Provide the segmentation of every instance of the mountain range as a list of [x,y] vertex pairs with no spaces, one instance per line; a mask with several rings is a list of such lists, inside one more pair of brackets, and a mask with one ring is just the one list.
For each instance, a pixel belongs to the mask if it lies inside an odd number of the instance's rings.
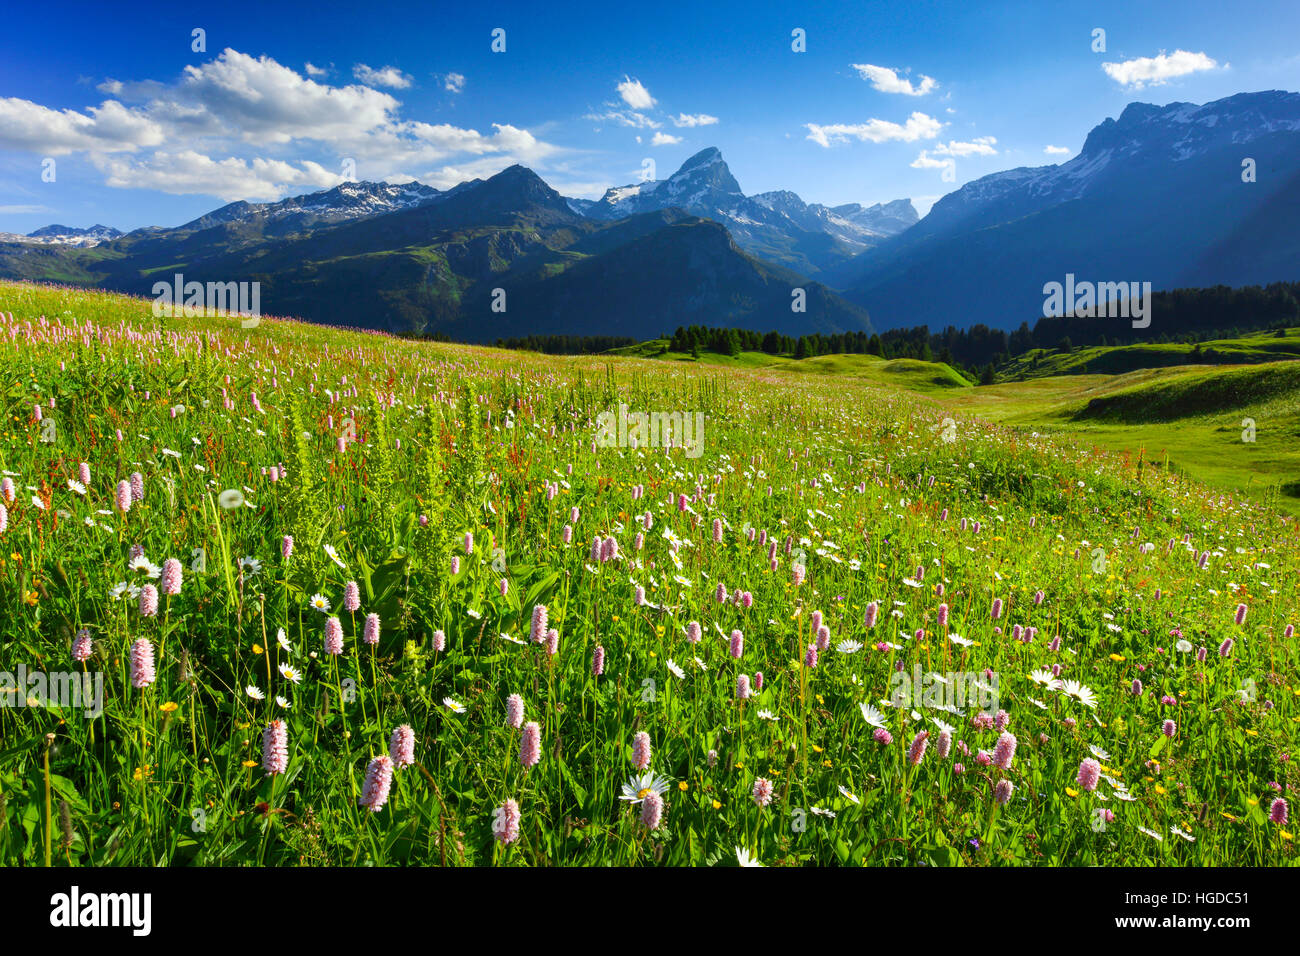
[[725,225],[737,243],[748,252],[814,277],[915,224],[919,218],[909,199],[866,207],[854,203],[833,207],[807,203],[791,191],[774,191],[746,197],[717,148],[707,148],[692,156],[667,180],[653,180],[609,189],[600,200],[569,199],[570,207],[586,216],[610,222],[637,213],[677,207]]
[[179,271],[190,281],[259,281],[264,310],[324,322],[399,331],[441,332],[470,342],[532,334],[655,336],[681,325],[738,326],[793,335],[904,327],[984,324],[1007,331],[1043,315],[1045,285],[1074,276],[1081,282],[1150,282],[1155,290],[1194,286],[1265,284],[1300,276],[1300,93],[1272,91],[1240,94],[1206,104],[1132,104],[1091,131],[1077,157],[1058,165],[1016,168],[980,178],[945,196],[920,220],[909,200],[865,206],[808,204],[791,191],[745,195],[717,149],[699,151],[669,177],[610,189],[598,200],[566,199],[524,166],[442,190],[419,184],[344,183],[332,189],[265,204],[234,202],[176,228],[149,227],[123,235],[102,225],[83,231],[55,225],[25,236],[0,235],[0,276],[97,285],[142,294]]
[[529,169],[515,165],[486,180],[474,180],[445,191],[417,184],[344,183],[334,189],[266,204],[232,203],[174,229],[148,227],[86,248],[44,245],[29,241],[0,243],[0,276],[90,284],[144,295],[179,272],[186,282],[259,281],[261,306],[268,313],[299,316],[320,322],[397,331],[439,332],[467,342],[536,334],[616,334],[649,339],[682,324],[754,326],[794,335],[870,330],[867,311],[780,264],[761,260],[743,250],[723,225],[675,206],[634,212],[608,221],[585,216]]
[[823,275],[823,280],[870,310],[879,328],[983,324],[1008,330],[1044,314],[1044,285],[1073,274],[1082,282],[1151,282],[1154,289],[1259,284],[1300,278],[1300,106],[1300,93],[1272,91],[1240,94],[1203,105],[1176,102],[1163,107],[1135,102],[1091,131],[1077,157],[1058,165],[1013,169],[980,178],[941,198],[920,223]]
[[82,229],[56,224],[51,224],[24,235],[0,232],[0,242],[27,242],[46,245],[64,245],[80,247],[92,247],[102,242],[120,237],[125,234],[117,229],[99,224]]

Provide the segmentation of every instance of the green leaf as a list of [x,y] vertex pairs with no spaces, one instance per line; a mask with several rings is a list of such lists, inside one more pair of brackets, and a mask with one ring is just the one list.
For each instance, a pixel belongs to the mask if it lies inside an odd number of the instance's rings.
[[851,849],[848,843],[841,837],[837,837],[835,844],[835,851],[840,863],[846,865],[849,863],[851,855]]

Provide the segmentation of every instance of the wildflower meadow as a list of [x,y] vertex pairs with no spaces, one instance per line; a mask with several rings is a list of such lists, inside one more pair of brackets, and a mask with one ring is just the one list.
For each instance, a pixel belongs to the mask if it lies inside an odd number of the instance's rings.
[[1296,639],[1300,549],[1293,517],[1172,474],[1154,455],[1105,453],[1080,442],[960,417],[935,398],[845,375],[719,368],[618,357],[557,357],[411,340],[279,319],[155,318],[144,298],[7,282],[0,300],[0,866],[301,866],[1289,865],[1298,859],[1290,814],[1300,713]]

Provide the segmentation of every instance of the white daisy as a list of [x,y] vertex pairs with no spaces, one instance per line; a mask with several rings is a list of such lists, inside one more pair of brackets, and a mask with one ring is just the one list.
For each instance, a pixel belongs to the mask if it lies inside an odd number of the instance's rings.
[[859,708],[865,721],[870,725],[877,728],[885,728],[884,716],[876,707],[868,702],[864,701],[859,703]]
[[247,696],[255,700],[260,701],[265,700],[265,695],[263,691],[254,685],[249,685],[244,689]]
[[667,669],[675,676],[679,679],[684,679],[685,673],[672,659],[668,659],[666,663]]
[[309,603],[311,608],[322,613],[327,613],[330,609],[330,602],[321,593],[317,593],[312,596]]
[[1095,693],[1088,687],[1076,681],[1068,680],[1063,683],[1063,692],[1072,697],[1076,698],[1087,707],[1094,708],[1098,702]]
[[[147,559],[143,554],[132,559],[127,566],[129,571],[133,571],[138,575],[146,575],[150,577],[156,577],[160,574],[160,570]],[[158,569],[158,574],[153,573]]]
[[323,546],[328,557],[337,565],[341,568],[346,570],[347,567],[345,563],[340,559],[336,550],[332,545],[327,544]]
[[627,801],[634,805],[642,802],[651,790],[661,795],[668,789],[672,782],[670,778],[648,771],[642,774],[630,776],[628,782],[622,785],[622,793],[619,799]]
[[457,714],[462,714],[466,712],[466,708],[464,705],[450,697],[444,697],[443,704]]
[[1036,683],[1044,686],[1050,690],[1061,690],[1063,686],[1063,682],[1054,676],[1050,670],[1041,668],[1034,671],[1029,675],[1031,680]]
[[734,847],[739,867],[762,867],[765,865],[760,862],[757,857],[751,857],[748,851],[739,847]]
[[301,683],[302,678],[302,674],[290,665],[285,663],[280,663],[278,669],[284,678],[295,684]]

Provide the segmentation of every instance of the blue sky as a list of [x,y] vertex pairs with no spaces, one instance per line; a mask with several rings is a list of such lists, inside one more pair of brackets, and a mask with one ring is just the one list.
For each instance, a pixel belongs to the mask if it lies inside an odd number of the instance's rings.
[[[1021,3],[825,2],[803,5],[757,1],[707,4],[472,3],[365,4],[223,3],[178,10],[175,4],[10,4],[0,66],[0,231],[26,232],[51,222],[83,227],[98,221],[124,229],[179,224],[234,198],[262,201],[336,185],[351,157],[358,179],[417,180],[443,188],[521,161],[566,195],[597,197],[606,187],[637,181],[648,158],[662,179],[701,147],[718,146],[746,193],[790,188],[812,203],[877,202],[910,196],[923,214],[939,196],[992,171],[1069,160],[1093,127],[1131,102],[1205,102],[1247,90],[1300,89],[1300,3],[1287,2]],[[492,52],[492,30],[505,30],[505,52]],[[794,29],[805,30],[806,52],[791,50]],[[206,52],[193,51],[192,29],[204,29]],[[1105,52],[1093,52],[1097,28],[1105,30]],[[54,160],[54,182],[41,179],[46,158]]]

